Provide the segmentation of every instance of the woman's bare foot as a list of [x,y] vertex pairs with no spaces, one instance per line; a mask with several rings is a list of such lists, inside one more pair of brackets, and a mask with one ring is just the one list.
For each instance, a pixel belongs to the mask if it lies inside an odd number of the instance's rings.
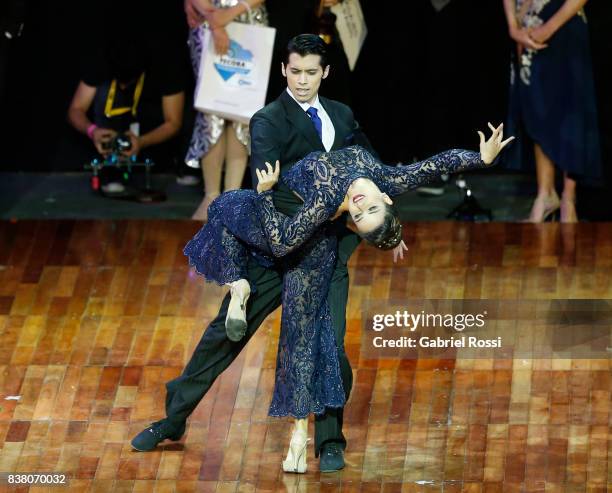
[[239,341],[244,337],[247,328],[246,315],[246,307],[247,301],[250,295],[250,286],[247,280],[240,279],[229,284],[230,288],[231,297],[227,313],[225,325],[228,338],[233,341]]

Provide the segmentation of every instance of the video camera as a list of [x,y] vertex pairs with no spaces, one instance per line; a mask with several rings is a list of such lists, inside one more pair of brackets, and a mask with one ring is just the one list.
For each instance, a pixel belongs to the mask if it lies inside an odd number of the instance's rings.
[[119,155],[127,151],[131,150],[132,146],[131,140],[129,136],[124,133],[120,133],[111,139],[102,143],[102,149],[110,151],[114,154]]

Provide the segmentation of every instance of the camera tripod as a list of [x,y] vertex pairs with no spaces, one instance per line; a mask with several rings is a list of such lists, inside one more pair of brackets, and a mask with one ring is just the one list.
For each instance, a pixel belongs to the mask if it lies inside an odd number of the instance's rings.
[[460,221],[479,222],[488,222],[492,221],[492,214],[490,209],[485,209],[481,207],[468,185],[466,179],[460,174],[457,178],[455,183],[457,187],[463,194],[463,201],[456,206],[448,213],[447,218],[449,218]]
[[[127,157],[114,151],[108,157],[101,159],[95,158],[84,166],[93,172],[90,182],[92,190],[98,191],[106,197],[127,200],[132,200],[140,202],[160,202],[166,200],[166,195],[164,191],[153,189],[151,185],[151,169],[155,164],[153,160],[147,158],[140,162],[136,156]],[[121,178],[124,186],[121,191],[106,191],[101,187],[100,178],[103,169],[108,169],[112,168],[118,170],[121,174]],[[144,168],[144,188],[137,188],[129,184],[134,168]]]

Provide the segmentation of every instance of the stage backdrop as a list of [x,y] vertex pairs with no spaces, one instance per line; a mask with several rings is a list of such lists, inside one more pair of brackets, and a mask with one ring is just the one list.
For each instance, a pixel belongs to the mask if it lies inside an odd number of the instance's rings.
[[[383,158],[389,162],[410,160],[414,157],[422,157],[450,146],[475,147],[474,128],[486,126],[487,120],[500,121],[505,118],[510,44],[507,36],[501,0],[452,0],[438,12],[429,0],[381,3],[374,0],[361,0],[369,32],[355,71],[348,74],[340,59],[330,81],[323,81],[322,94],[343,94]],[[2,50],[8,70],[4,94],[0,99],[0,131],[2,146],[0,164],[4,170],[79,170],[90,153],[90,143],[66,124],[66,110],[81,73],[82,60],[94,54],[100,41],[117,29],[129,29],[132,15],[146,15],[168,47],[178,51],[185,50],[186,26],[182,12],[182,2],[166,0],[155,7],[149,1],[144,9],[128,9],[119,0],[86,2],[74,0],[53,3],[30,1],[23,38],[8,42],[3,40]],[[608,187],[612,191],[612,133],[611,68],[608,61],[612,46],[612,2],[592,0],[587,5],[591,34],[595,76],[599,101],[602,143]],[[283,1],[268,0],[272,23],[284,24]],[[282,85],[277,57],[272,68],[271,99]],[[285,27],[304,30],[309,26],[308,18],[296,23],[295,14]],[[313,0],[301,0],[299,11],[306,17]],[[281,27],[278,39],[287,39],[294,34]],[[597,192],[591,196],[599,200]]]

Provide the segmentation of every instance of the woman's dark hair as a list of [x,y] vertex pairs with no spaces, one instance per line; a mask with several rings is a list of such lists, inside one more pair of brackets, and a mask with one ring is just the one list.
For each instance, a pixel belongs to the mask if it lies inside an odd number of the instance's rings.
[[402,225],[399,219],[397,211],[394,206],[385,203],[385,212],[383,222],[383,224],[369,233],[362,234],[362,236],[366,241],[383,250],[389,250],[395,248],[402,241]]
[[292,53],[296,53],[303,57],[311,54],[320,56],[320,64],[324,70],[328,66],[327,55],[327,48],[325,43],[322,38],[314,34],[301,34],[296,36],[288,42],[285,60],[285,64],[289,62],[289,57]]

